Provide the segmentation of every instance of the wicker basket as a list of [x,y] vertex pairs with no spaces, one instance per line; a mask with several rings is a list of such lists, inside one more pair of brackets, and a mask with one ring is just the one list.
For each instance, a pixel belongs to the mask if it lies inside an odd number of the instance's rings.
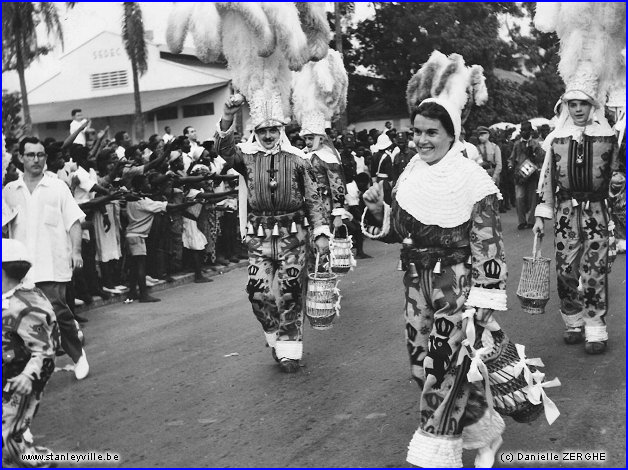
[[331,271],[331,265],[329,272],[318,273],[319,255],[317,252],[314,272],[308,274],[308,281],[306,299],[306,306],[305,313],[313,329],[322,330],[326,330],[332,328],[332,323],[337,314],[338,293],[337,288],[338,275]]
[[[484,362],[487,367],[494,409],[501,415],[512,417],[515,421],[523,423],[535,421],[543,412],[544,408],[542,404],[535,405],[529,402],[527,395],[524,390],[527,385],[523,369],[515,378],[514,374],[514,367],[520,360],[516,347],[502,331],[488,332],[492,337],[492,349],[490,353],[482,356]],[[481,338],[476,341],[476,348],[483,347]],[[530,371],[534,373],[537,369],[529,364]]]
[[523,264],[521,276],[517,291],[517,297],[519,298],[523,310],[531,314],[543,314],[545,306],[549,300],[550,294],[550,258],[546,258],[541,256],[540,246],[537,253],[537,248],[538,234],[535,234],[533,250],[533,257],[523,257]]
[[336,230],[333,232],[330,244],[331,258],[331,267],[333,272],[342,274],[346,273],[350,270],[352,263],[352,242],[349,236],[347,227],[343,223],[344,233],[344,237],[339,237]]

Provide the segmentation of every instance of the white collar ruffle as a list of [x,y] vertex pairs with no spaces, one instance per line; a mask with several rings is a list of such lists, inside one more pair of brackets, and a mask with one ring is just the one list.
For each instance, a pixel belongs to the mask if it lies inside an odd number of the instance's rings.
[[338,156],[328,147],[324,145],[316,151],[312,151],[309,155],[315,155],[319,157],[323,162],[330,164],[340,164],[341,162]]
[[395,189],[396,193],[396,200],[400,207],[421,223],[428,225],[435,225],[445,228],[457,227],[470,219],[474,204],[489,195],[496,194],[501,200],[501,194],[492,179],[485,170],[476,163],[464,157],[461,153],[465,146],[457,140],[447,154],[438,162],[431,165],[422,160],[418,154],[414,156],[401,176]]

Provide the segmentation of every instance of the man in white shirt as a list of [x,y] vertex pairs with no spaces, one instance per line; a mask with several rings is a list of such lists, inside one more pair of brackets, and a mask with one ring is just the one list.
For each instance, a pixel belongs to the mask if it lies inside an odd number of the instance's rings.
[[[72,134],[88,120],[83,118],[81,109],[73,109],[71,113],[73,119],[70,124],[70,134]],[[78,144],[85,146],[86,142],[85,131],[81,131],[75,139],[73,143]]]
[[164,144],[166,144],[173,140],[174,140],[175,136],[171,134],[171,129],[169,126],[165,126],[164,131],[165,129],[165,133],[162,138],[164,142]]
[[86,216],[75,201],[66,184],[44,173],[47,157],[43,145],[35,137],[25,137],[20,144],[20,160],[24,166],[24,174],[14,181],[6,185],[3,191],[3,205],[18,213],[15,217],[2,223],[8,225],[9,237],[16,239],[25,244],[32,256],[33,265],[26,277],[27,281],[33,282],[42,290],[53,306],[61,335],[61,344],[64,350],[75,363],[75,375],[78,380],[85,378],[89,371],[89,366],[79,338],[73,315],[66,302],[66,285],[71,280],[73,270],[83,267],[81,252],[81,227],[80,220]]
[[186,126],[183,131],[183,136],[189,140],[190,146],[189,156],[192,158],[192,161],[196,161],[200,158],[204,151],[204,148],[199,144],[196,129],[191,126]]
[[460,138],[459,139],[463,144],[465,148],[463,152],[464,155],[471,160],[479,164],[483,161],[479,151],[475,145],[471,143],[466,141],[465,138],[466,133],[464,129],[465,128],[461,128]]
[[116,152],[118,159],[125,160],[125,152],[127,148],[131,147],[132,142],[129,134],[125,131],[119,131],[114,135],[115,142],[118,146]]

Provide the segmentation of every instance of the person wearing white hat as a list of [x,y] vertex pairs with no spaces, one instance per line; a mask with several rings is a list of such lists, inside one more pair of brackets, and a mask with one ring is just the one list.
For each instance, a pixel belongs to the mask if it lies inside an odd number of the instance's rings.
[[[546,153],[538,188],[539,201],[535,211],[536,220],[532,231],[542,236],[544,232],[544,220],[554,220],[554,237],[558,291],[561,302],[560,312],[565,325],[563,340],[568,344],[585,343],[585,351],[590,354],[602,354],[607,347],[608,335],[606,321],[608,310],[608,288],[607,279],[613,248],[609,240],[613,228],[609,224],[609,209],[608,201],[611,176],[619,170],[618,146],[615,135],[603,114],[603,109],[596,98],[596,89],[593,83],[574,77],[562,98],[563,105],[555,130],[549,134],[543,145]],[[584,294],[578,291],[579,276],[583,278]]]
[[[484,169],[464,156],[464,144],[459,140],[462,124],[461,112],[468,102],[482,104],[487,96],[481,69],[467,68],[461,56],[455,53],[448,57],[436,50],[408,84],[407,97],[418,154],[411,160],[394,187],[390,205],[385,199],[383,182],[375,185],[365,192],[363,198],[367,207],[362,218],[363,233],[368,237],[390,243],[403,243],[398,269],[405,271],[403,282],[405,297],[405,336],[413,377],[419,386],[420,408],[419,424],[408,446],[407,462],[425,468],[462,467],[462,449],[477,450],[475,467],[492,467],[505,425],[499,413],[512,415],[515,420],[525,420],[517,411],[498,409],[499,397],[486,391],[490,380],[473,373],[470,356],[477,362],[480,354],[489,366],[495,355],[472,352],[473,348],[503,349],[508,341],[494,317],[496,312],[507,310],[506,282],[508,273],[498,205],[501,195],[493,180]],[[432,90],[443,90],[433,98]]]
[[[330,232],[312,165],[303,152],[290,144],[284,130],[285,120],[278,95],[269,101],[262,99],[249,101],[254,132],[250,140],[243,144],[236,144],[233,139],[234,115],[243,103],[243,96],[233,95],[225,104],[216,141],[217,152],[227,161],[227,166],[234,169],[241,175],[239,186],[239,207],[240,229],[249,251],[249,278],[247,290],[254,314],[262,326],[267,343],[278,360],[280,369],[287,373],[294,373],[301,369],[299,363],[303,354],[303,326],[304,322],[302,286],[303,273],[306,263],[306,248],[308,228],[312,224],[312,237],[317,249],[323,254],[328,253]],[[275,297],[272,287],[276,276],[278,280],[279,298]]]
[[400,151],[396,146],[387,133],[382,133],[379,136],[375,145],[377,152],[373,154],[373,157],[371,165],[371,173],[374,183],[383,180],[391,180],[393,173],[393,164],[395,157]]
[[47,448],[32,445],[22,437],[29,427],[41,400],[43,391],[54,370],[55,358],[55,351],[59,341],[59,333],[53,307],[42,291],[23,281],[32,264],[25,245],[18,240],[2,238],[2,414],[3,466],[33,466],[33,461],[23,460],[25,456],[43,455],[50,452]]
[[[348,77],[341,54],[331,49],[325,58],[317,62],[308,63],[300,72],[294,74],[292,95],[294,116],[301,125],[300,136],[305,139],[307,153],[318,181],[319,190],[326,212],[328,223],[337,228],[341,227],[343,218],[351,217],[345,209],[345,197],[347,193],[341,157],[324,130],[331,127],[331,121],[346,108]],[[321,76],[329,76],[333,78],[333,88],[322,84],[316,79]]]

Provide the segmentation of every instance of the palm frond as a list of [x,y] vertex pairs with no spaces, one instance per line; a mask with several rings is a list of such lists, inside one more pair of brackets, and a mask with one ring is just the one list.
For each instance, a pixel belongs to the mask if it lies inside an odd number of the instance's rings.
[[135,63],[140,76],[144,74],[147,70],[147,60],[148,56],[143,22],[141,9],[138,2],[123,2],[124,7],[124,11],[122,23],[122,36],[125,49],[131,61]]
[[40,18],[45,24],[48,35],[55,35],[59,40],[63,49],[64,41],[63,31],[57,8],[55,2],[40,2],[36,8]]

